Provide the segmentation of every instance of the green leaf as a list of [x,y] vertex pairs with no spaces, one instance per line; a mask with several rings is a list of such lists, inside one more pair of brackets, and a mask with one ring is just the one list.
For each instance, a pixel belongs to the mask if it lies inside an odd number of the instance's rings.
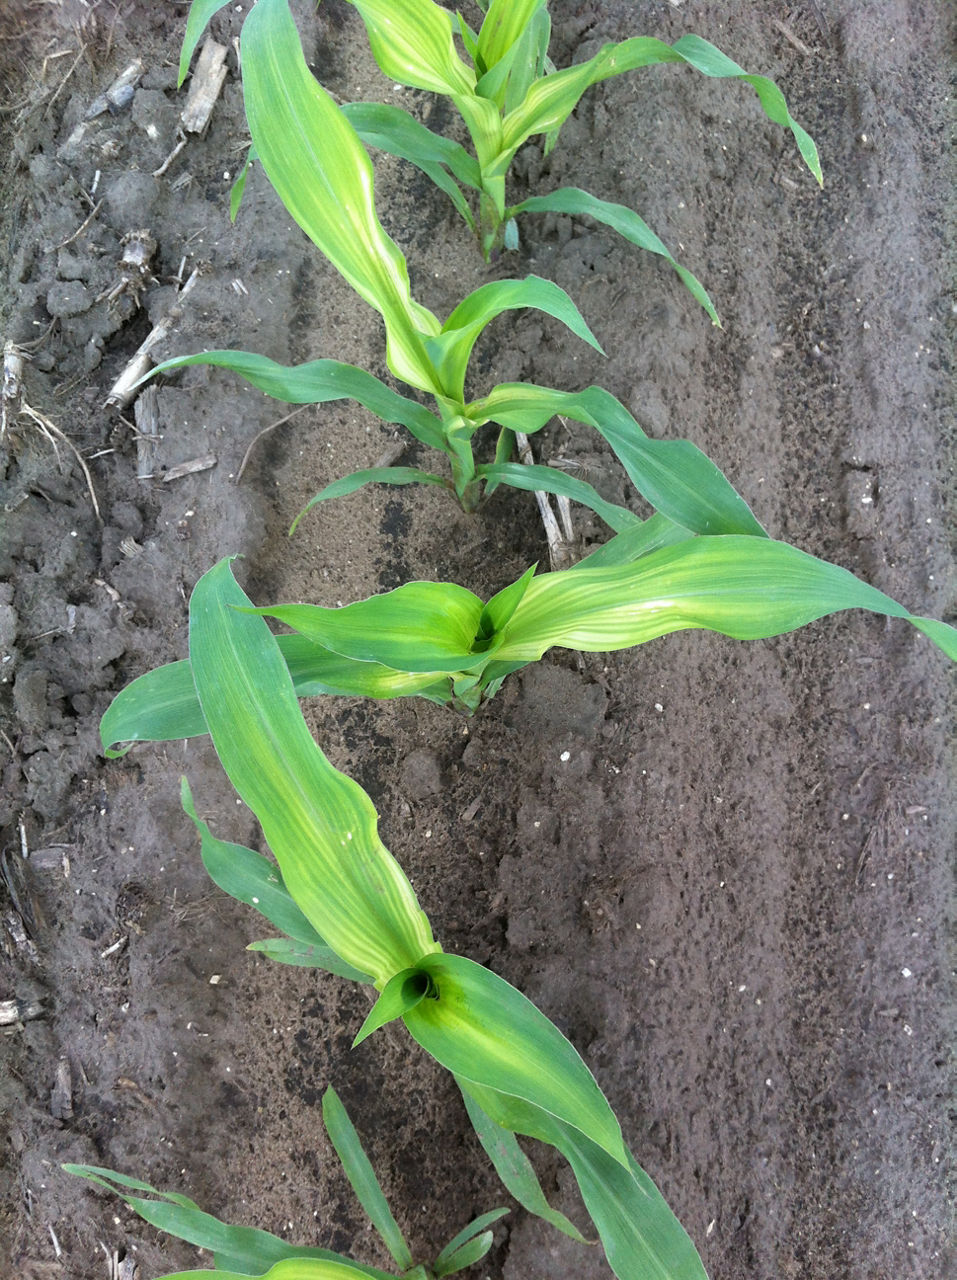
[[496,656],[499,661],[536,660],[552,645],[588,651],[605,651],[637,645],[671,632],[692,628],[709,629],[742,641],[765,638],[788,632],[834,612],[856,608],[908,620],[937,644],[952,660],[957,660],[957,630],[943,623],[913,615],[890,598],[839,567],[809,555],[790,545],[764,538],[727,536],[697,538],[648,554],[632,565],[545,574],[532,580],[503,632]]
[[411,1011],[424,999],[433,998],[434,988],[428,975],[419,968],[411,968],[395,975],[385,986],[354,1040],[353,1048],[357,1047],[375,1031]]
[[[446,1275],[453,1274],[478,1260],[487,1253],[493,1238],[492,1233],[486,1229],[509,1212],[508,1208],[497,1208],[481,1215],[466,1226],[444,1247],[436,1258],[432,1269],[437,1279]],[[464,1246],[470,1244],[478,1235],[481,1240],[487,1241],[481,1251],[465,1260]]]
[[713,462],[690,442],[658,440],[648,437],[633,417],[617,399],[601,387],[591,386],[579,392],[569,393],[522,383],[499,385],[486,397],[467,406],[466,412],[476,427],[491,420],[512,430],[534,433],[557,413],[594,427],[612,447],[639,493],[663,514],[691,531],[704,534],[740,534],[767,536],[748,506]]
[[335,975],[354,981],[369,982],[371,978],[343,962],[330,947],[309,945],[291,938],[268,938],[248,944],[246,950],[261,954],[272,961],[294,967],[315,968],[322,969]]
[[[267,1232],[253,1228],[227,1225],[201,1210],[188,1197],[158,1191],[146,1182],[98,1166],[63,1164],[64,1171],[84,1178],[118,1195],[149,1224],[191,1244],[214,1253],[216,1264],[239,1274],[260,1276],[276,1263],[286,1259],[310,1259],[338,1263],[371,1280],[395,1280],[388,1273],[358,1264],[331,1251],[307,1246],[294,1246]],[[130,1193],[143,1192],[156,1199]],[[208,1277],[213,1273],[206,1271],[199,1274]]]
[[495,66],[522,36],[538,10],[544,6],[547,0],[492,0],[480,29],[477,48],[477,52],[485,71]]
[[686,541],[696,535],[657,512],[636,526],[617,535],[571,567],[572,570],[601,568],[631,564],[643,557],[662,548]]
[[640,524],[639,518],[625,507],[604,500],[592,485],[556,468],[543,465],[529,465],[517,463],[500,463],[477,466],[476,477],[528,491],[541,491],[566,497],[587,507],[596,513],[617,533]]
[[[187,659],[157,668],[137,678],[115,697],[101,720],[100,733],[105,755],[117,759],[129,749],[115,750],[119,743],[176,741],[206,734],[208,730],[196,692],[190,665]],[[300,635],[283,635],[276,638],[298,698],[325,694],[388,699],[418,695],[444,703],[449,695],[448,679],[440,675],[433,678],[419,673],[402,673],[375,663],[355,661],[329,651]]]
[[370,484],[386,484],[396,486],[420,484],[446,488],[453,488],[449,480],[435,474],[411,467],[387,466],[359,470],[332,482],[315,495],[297,515],[290,529],[290,537],[294,534],[300,522],[307,512],[320,503],[349,495]]
[[[551,33],[551,20],[546,7],[540,7],[515,46],[515,56],[506,91],[504,109],[507,114],[523,102],[532,83],[547,72],[554,71],[554,67],[547,56]],[[552,146],[547,138],[543,154],[548,155]]]
[[488,1116],[463,1084],[462,1088],[463,1098],[470,1120],[482,1146],[488,1155],[505,1187],[527,1211],[543,1219],[573,1239],[583,1244],[590,1243],[567,1217],[549,1204],[531,1163],[519,1145],[512,1131],[499,1125]]
[[[334,1261],[295,1258],[278,1262],[262,1276],[260,1280],[353,1280],[356,1274],[368,1274],[362,1268],[346,1259]],[[249,1272],[218,1269],[212,1270],[195,1270],[173,1273],[158,1278],[158,1280],[242,1280]]]
[[501,631],[514,613],[535,573],[537,565],[531,565],[518,580],[498,593],[491,602],[484,606],[478,625],[477,637],[480,644],[491,641],[497,633]]
[[481,190],[481,172],[476,161],[466,149],[452,139],[433,132],[403,109],[394,105],[365,102],[355,102],[343,105],[342,110],[364,143],[425,168],[425,164],[445,166],[455,178],[476,191]]
[[264,620],[247,610],[251,603],[233,579],[227,559],[208,572],[195,587],[190,604],[190,657],[197,693],[217,754],[239,795],[258,818],[292,896],[317,931],[343,960],[373,977],[379,986],[438,946],[406,876],[378,837],[376,809],[360,786],[333,768],[312,738],[300,711],[293,685],[279,649]]
[[494,1241],[494,1234],[490,1231],[486,1231],[473,1237],[453,1252],[444,1257],[441,1263],[437,1260],[433,1267],[432,1273],[436,1280],[459,1272],[473,1265],[488,1253]]
[[294,366],[285,366],[257,353],[217,350],[173,358],[158,365],[150,371],[149,378],[193,365],[209,365],[227,369],[238,374],[258,389],[278,400],[295,404],[316,404],[345,399],[356,400],[384,422],[402,424],[421,442],[438,449],[445,448],[442,422],[424,406],[393,391],[377,378],[361,369],[338,361],[321,359]]
[[396,670],[436,674],[447,671],[459,671],[478,664],[483,655],[472,654],[484,603],[470,591],[451,583],[413,582],[355,603],[336,608],[307,605],[277,605],[255,610],[263,615],[276,618],[316,643],[356,660],[380,663]]
[[180,57],[177,87],[181,87],[186,78],[193,55],[206,28],[213,17],[228,4],[230,0],[193,0],[187,20],[183,44]]
[[384,317],[387,334],[387,358],[391,371],[404,381],[423,390],[436,391],[422,336],[439,332],[436,317],[412,300],[406,261],[396,245],[383,230],[375,212],[372,164],[353,127],[309,71],[286,0],[258,0],[243,26],[241,47],[246,114],[253,142],[268,177],[290,214],[352,287]]
[[479,1086],[494,1095],[495,1114],[483,1100],[482,1105],[500,1124],[511,1099],[518,1099],[583,1130],[616,1160],[627,1161],[619,1124],[590,1072],[571,1044],[532,1002],[496,974],[463,957],[436,953],[423,956],[414,967],[429,976],[436,990],[432,998],[424,999],[403,1016],[412,1037],[444,1066],[466,1082],[467,1087]]
[[523,279],[491,281],[475,290],[455,308],[443,326],[441,334],[427,340],[427,347],[436,366],[440,369],[443,383],[450,398],[460,403],[464,397],[464,382],[470,355],[476,341],[486,326],[505,311],[532,308],[558,319],[577,336],[604,355],[601,347],[568,294],[553,282],[534,276]]
[[413,1267],[413,1258],[403,1235],[392,1213],[375,1173],[345,1108],[334,1089],[329,1086],[322,1097],[322,1116],[327,1133],[364,1211],[379,1234],[400,1270],[407,1271]]
[[475,75],[459,58],[454,48],[452,15],[431,0],[348,0],[358,9],[367,29],[373,56],[385,75],[399,83],[443,94],[469,94],[474,90]]
[[241,170],[231,187],[230,194],[230,221],[235,222],[239,212],[244,193],[249,168],[256,160],[255,148],[251,145],[248,149],[246,157]]
[[503,126],[503,154],[510,157],[530,135],[560,128],[588,87],[605,79],[641,67],[664,63],[683,62],[709,77],[741,79],[753,87],[768,118],[790,130],[808,167],[821,184],[823,178],[814,141],[791,117],[783,95],[774,82],[764,77],[750,75],[714,46],[694,35],[685,35],[671,47],[652,37],[635,37],[616,44],[605,45],[593,58],[540,79],[532,85],[523,103],[506,116]]
[[706,290],[692,273],[677,262],[661,240],[636,213],[623,205],[602,200],[581,189],[571,187],[559,189],[544,196],[528,198],[507,211],[510,216],[525,213],[555,212],[575,216],[587,216],[610,227],[631,243],[666,259],[672,266],[694,297],[705,310],[715,325],[720,327],[720,318]]
[[[257,910],[287,937],[286,941],[309,951],[309,967],[321,967],[339,976],[361,982],[371,982],[371,977],[343,961],[326,943],[297,906],[285,885],[278,867],[263,855],[238,844],[224,841],[214,836],[206,823],[197,816],[187,779],[183,778],[181,785],[182,806],[201,835],[201,856],[205,869],[215,884],[230,896]],[[302,959],[289,960],[284,958],[287,963],[305,963]]]

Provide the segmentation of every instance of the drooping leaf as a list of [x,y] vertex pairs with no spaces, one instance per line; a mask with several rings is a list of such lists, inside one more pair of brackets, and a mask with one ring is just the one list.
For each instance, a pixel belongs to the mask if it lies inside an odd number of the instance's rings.
[[412,300],[406,261],[396,245],[383,230],[375,212],[372,165],[368,155],[346,117],[309,71],[286,0],[259,0],[247,18],[242,31],[243,82],[247,119],[255,148],[267,176],[291,215],[351,286],[384,317],[387,334],[387,357],[391,371],[409,385],[435,392],[422,336],[439,332],[436,317]]
[[378,837],[376,809],[360,786],[332,767],[311,736],[300,711],[293,685],[277,644],[263,619],[249,611],[250,601],[235,582],[227,559],[206,574],[195,587],[190,604],[190,657],[197,693],[216,751],[235,789],[259,820],[293,898],[317,931],[343,960],[381,984],[437,947],[427,920],[404,873]]
[[790,545],[765,538],[728,536],[695,538],[646,555],[632,565],[545,574],[533,579],[504,629],[496,656],[500,661],[537,659],[552,645],[590,651],[607,651],[636,645],[671,632],[691,628],[709,629],[737,639],[750,640],[780,635],[837,611],[856,608],[908,620],[957,661],[957,630],[941,622],[912,615],[892,599],[839,567],[811,556]]
[[714,324],[720,327],[720,319],[708,294],[696,277],[686,268],[677,262],[661,240],[636,213],[623,205],[602,200],[579,188],[561,188],[544,196],[528,198],[507,211],[510,216],[526,213],[554,212],[575,216],[588,216],[610,227],[632,244],[662,257],[672,265],[682,281],[709,316]]
[[187,76],[192,57],[206,28],[213,17],[228,4],[230,0],[193,0],[187,19],[183,43],[180,56],[177,87],[181,87]]
[[522,280],[506,280],[492,281],[476,289],[453,310],[438,336],[427,339],[427,347],[440,370],[447,396],[460,403],[464,397],[464,382],[469,359],[474,345],[481,333],[492,320],[509,310],[532,308],[558,319],[576,335],[604,355],[600,345],[569,295],[553,282],[534,276]]
[[587,507],[596,513],[616,532],[630,529],[639,524],[639,518],[626,508],[603,499],[591,484],[556,468],[542,465],[514,463],[498,463],[477,466],[476,476],[489,482],[493,481],[531,492],[540,491],[566,497]]
[[[114,698],[100,722],[101,743],[108,758],[119,758],[129,749],[116,750],[120,743],[178,741],[209,732],[197,696],[189,662],[185,660],[159,667],[135,679]],[[440,674],[404,673],[374,663],[354,660],[329,651],[300,635],[283,635],[276,638],[298,698],[325,694],[388,699],[418,695],[444,703],[449,695],[448,679]]]
[[510,429],[532,434],[558,413],[591,426],[610,444],[640,494],[666,516],[693,532],[705,534],[740,534],[767,536],[748,506],[715,464],[689,441],[658,440],[648,437],[625,407],[605,389],[593,385],[579,392],[564,392],[522,383],[498,385],[488,396],[467,406],[466,413],[477,427],[490,420]]
[[531,1162],[520,1147],[513,1132],[496,1123],[481,1108],[463,1084],[463,1098],[471,1123],[482,1146],[491,1160],[503,1184],[527,1211],[543,1219],[583,1245],[589,1243],[570,1219],[549,1204]]
[[370,1162],[349,1116],[335,1090],[330,1085],[322,1097],[322,1116],[327,1133],[363,1209],[382,1239],[400,1270],[407,1271],[413,1267],[413,1259],[407,1243],[394,1217]]
[[373,55],[384,74],[399,83],[439,93],[455,95],[468,94],[475,88],[475,74],[459,58],[454,48],[452,16],[432,0],[348,0],[358,9],[367,29]]
[[338,608],[304,605],[280,605],[263,607],[256,612],[275,618],[324,647],[354,659],[380,663],[396,670],[434,673],[467,669],[482,659],[472,652],[484,603],[470,591],[451,583],[409,582],[393,590]]
[[444,439],[441,421],[422,405],[393,391],[378,379],[360,368],[334,360],[321,359],[294,366],[285,366],[257,353],[217,350],[173,358],[156,366],[147,377],[151,377],[193,365],[209,365],[227,369],[238,374],[258,389],[277,400],[295,404],[316,404],[345,399],[356,400],[384,422],[402,424],[420,441],[434,448],[444,449]]
[[328,500],[347,496],[370,484],[383,484],[397,486],[420,484],[437,487],[452,488],[451,482],[441,476],[412,467],[386,466],[359,470],[330,483],[311,499],[297,515],[290,529],[290,536],[294,534],[304,515],[317,505]]
[[[389,1274],[375,1268],[361,1265],[331,1251],[315,1247],[291,1245],[281,1239],[262,1230],[241,1226],[231,1226],[202,1211],[188,1197],[158,1191],[146,1182],[98,1166],[65,1164],[64,1171],[84,1178],[118,1195],[149,1224],[191,1244],[214,1253],[217,1265],[244,1276],[260,1276],[279,1261],[291,1259],[306,1259],[338,1263],[371,1280],[395,1280]],[[207,1271],[200,1273],[208,1278],[211,1273]]]
[[201,835],[201,856],[205,869],[215,884],[232,897],[258,911],[292,942],[310,953],[310,967],[321,967],[338,976],[361,982],[372,982],[370,976],[343,961],[325,942],[296,904],[284,883],[278,867],[262,855],[241,845],[221,840],[213,835],[207,824],[197,816],[187,779],[183,778],[181,785],[182,806]]
[[783,95],[775,83],[765,77],[750,75],[710,43],[694,35],[685,35],[672,46],[650,37],[634,37],[619,43],[606,45],[591,59],[538,80],[532,85],[523,103],[506,116],[503,127],[503,153],[510,158],[521,144],[533,134],[560,128],[588,87],[610,77],[642,67],[665,63],[686,63],[708,77],[739,79],[753,87],[768,118],[791,131],[803,158],[818,182],[822,182],[820,163],[814,141],[790,115]]

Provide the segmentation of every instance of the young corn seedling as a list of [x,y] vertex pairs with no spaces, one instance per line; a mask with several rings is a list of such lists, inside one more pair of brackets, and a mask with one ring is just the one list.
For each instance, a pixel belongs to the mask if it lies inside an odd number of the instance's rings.
[[[210,364],[233,370],[270,395],[296,405],[352,398],[385,421],[404,425],[417,440],[446,454],[452,478],[410,467],[373,468],[357,472],[326,487],[312,502],[346,494],[369,482],[422,483],[452,488],[467,511],[501,484],[562,495],[591,507],[617,531],[635,524],[633,514],[602,500],[592,486],[555,468],[510,462],[515,431],[534,433],[557,411],[595,428],[612,446],[633,482],[655,507],[694,532],[762,534],[760,525],[717,468],[690,442],[650,440],[622,404],[595,386],[573,396],[521,384],[498,386],[480,400],[466,401],[466,371],[473,346],[486,325],[503,311],[532,306],[558,319],[591,345],[599,346],[571,299],[557,285],[533,276],[521,281],[494,281],[481,286],[455,308],[444,324],[412,298],[406,260],[379,223],[374,202],[372,163],[353,126],[309,71],[286,0],[258,0],[242,30],[243,87],[250,131],[265,172],[292,216],[359,295],[381,314],[386,330],[388,367],[397,378],[434,398],[435,413],[352,365],[323,358],[289,369],[255,353],[214,351],[169,360],[153,372],[166,372],[193,364]],[[492,462],[477,462],[473,446],[476,433],[488,424],[498,427]]]
[[[821,166],[813,139],[792,119],[780,88],[767,77],[749,74],[711,43],[689,33],[670,46],[652,37],[637,37],[606,45],[588,61],[557,71],[548,57],[551,24],[546,0],[493,0],[479,5],[486,13],[477,33],[457,10],[454,15],[432,0],[351,0],[368,29],[372,52],[382,72],[395,82],[449,97],[461,116],[473,144],[474,156],[458,143],[430,131],[400,107],[362,102],[343,108],[365,143],[415,164],[447,195],[479,241],[486,262],[502,247],[518,247],[517,217],[525,213],[554,212],[592,218],[611,227],[630,242],[667,260],[716,324],[719,318],[707,293],[691,272],[677,263],[662,242],[638,215],[622,205],[604,201],[578,188],[564,188],[511,205],[506,204],[506,180],[513,157],[529,138],[544,133],[546,156],[584,93],[594,84],[635,69],[666,63],[682,63],[709,77],[740,80],[752,86],[769,120],[790,130],[811,173],[822,182]],[[207,21],[227,0],[195,0],[188,22],[180,71],[183,77]],[[464,191],[478,195],[477,218]],[[455,34],[461,38],[465,59],[456,50]]]
[[[200,579],[190,601],[190,667],[201,714],[224,768],[239,796],[257,817],[276,861],[217,838],[197,816],[184,781],[184,805],[200,831],[203,861],[218,884],[265,915],[286,937],[252,944],[255,949],[282,962],[321,968],[371,985],[379,996],[356,1038],[357,1045],[387,1022],[401,1020],[414,1040],[455,1076],[479,1137],[507,1188],[527,1208],[579,1240],[579,1231],[546,1202],[514,1135],[521,1134],[555,1146],[570,1164],[612,1270],[622,1280],[704,1280],[705,1271],[691,1241],[623,1141],[620,1125],[590,1071],[567,1039],[525,996],[479,963],[442,951],[406,877],[378,836],[376,812],[366,792],[330,764],[308,731],[280,647],[235,581],[225,560]],[[294,1280],[293,1261],[282,1261],[276,1279]]]
[[[123,1197],[127,1204],[151,1225],[214,1254],[214,1271],[180,1272],[164,1280],[185,1280],[199,1276],[222,1280],[234,1275],[265,1275],[277,1280],[351,1280],[358,1276],[381,1280],[397,1280],[396,1276],[325,1249],[291,1244],[262,1230],[228,1225],[202,1211],[196,1203],[183,1195],[160,1192],[143,1181],[97,1166],[66,1164],[65,1171],[87,1179]],[[491,1226],[509,1211],[498,1207],[473,1220],[446,1245],[431,1264],[415,1264],[410,1247],[394,1217],[358,1135],[337,1093],[329,1086],[322,1098],[323,1125],[363,1208],[395,1262],[401,1280],[437,1280],[458,1273],[484,1257],[494,1241]]]
[[[603,652],[631,647],[678,630],[700,628],[748,641],[781,634],[838,611],[856,608],[907,620],[931,639],[951,660],[957,660],[957,630],[942,622],[913,615],[889,597],[839,567],[772,539],[735,536],[695,537],[657,515],[632,531],[618,535],[571,570],[534,575],[534,567],[484,605],[476,595],[453,583],[416,582],[338,609],[306,605],[277,605],[256,610],[289,625],[295,633],[277,637],[279,650],[298,697],[337,694],[385,699],[418,696],[470,712],[499,689],[507,675],[541,658],[550,647]],[[100,722],[103,747],[112,756],[123,742],[174,741],[208,732],[188,661],[179,661],[143,674],[118,694]]]

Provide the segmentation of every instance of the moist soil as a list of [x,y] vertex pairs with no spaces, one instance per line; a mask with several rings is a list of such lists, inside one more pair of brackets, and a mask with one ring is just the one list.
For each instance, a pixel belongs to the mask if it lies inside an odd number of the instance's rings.
[[[21,416],[2,443],[0,826],[4,859],[0,996],[40,1008],[0,1040],[0,1274],[100,1280],[112,1255],[139,1262],[143,1279],[210,1260],[147,1226],[118,1201],[61,1172],[62,1161],[99,1163],[189,1195],[214,1214],[388,1266],[322,1131],[320,1096],[333,1083],[347,1104],[417,1257],[428,1259],[472,1216],[509,1201],[474,1138],[451,1081],[393,1025],[351,1051],[369,991],[244,951],[261,926],[207,881],[178,794],[182,773],[219,834],[254,845],[261,839],[202,739],[102,758],[97,721],[114,694],[143,670],[185,655],[187,598],[200,574],[227,553],[256,601],[348,602],[417,577],[456,580],[486,596],[547,555],[532,495],[504,491],[470,517],[439,491],[368,489],[311,513],[290,542],[291,519],[322,485],[402,444],[402,461],[429,465],[423,452],[350,402],[307,409],[256,439],[288,411],[224,372],[195,368],[160,386],[156,443],[138,442],[134,411],[104,407],[109,388],[194,269],[201,274],[155,358],[212,347],[252,349],[284,362],[334,356],[385,376],[381,325],[314,250],[254,168],[236,225],[227,207],[246,138],[234,49],[212,124],[155,177],[177,140],[176,62],[187,6],[131,0],[6,0],[0,18],[2,181],[0,336],[26,346],[25,399],[70,439],[90,468],[102,525],[70,449]],[[947,1120],[953,1097],[953,798],[946,659],[906,624],[853,613],[754,645],[689,631],[616,655],[547,654],[470,720],[427,703],[316,699],[306,711],[323,750],[371,793],[385,841],[407,870],[444,946],[487,964],[532,997],[581,1050],[621,1118],[628,1141],[695,1240],[713,1280],[943,1277],[955,1263]],[[562,66],[626,36],[698,33],[777,81],[820,147],[827,182],[821,192],[747,89],[670,66],[610,80],[587,94],[550,157],[527,145],[514,166],[515,195],[573,184],[637,209],[710,289],[724,324],[715,330],[667,266],[578,218],[528,218],[520,251],[486,268],[445,198],[404,164],[381,160],[376,191],[383,223],[408,255],[416,297],[442,315],[486,278],[537,272],[574,296],[607,353],[604,358],[534,312],[502,317],[476,350],[473,390],[520,378],[571,390],[597,381],[624,400],[652,435],[691,438],[725,470],[772,534],[854,570],[919,613],[953,617],[951,354],[954,166],[950,157],[952,16],[934,0],[735,4],[556,0],[553,57]],[[350,5],[297,6],[309,62],[337,96],[401,102],[438,130],[455,126],[444,106],[381,77]],[[610,1275],[604,1260],[512,1206],[475,1277],[522,1280]],[[562,455],[613,498],[637,502],[594,434],[557,425],[533,443],[543,459]],[[583,1221],[564,1165],[540,1147],[533,1155],[552,1200]],[[135,57],[144,64],[132,96],[88,120],[89,107]],[[142,278],[123,274],[124,237],[147,228],[157,248]],[[240,4],[213,21],[214,36],[230,47],[242,20]],[[175,467],[211,456],[215,465],[182,476]],[[585,543],[607,536],[579,512]]]

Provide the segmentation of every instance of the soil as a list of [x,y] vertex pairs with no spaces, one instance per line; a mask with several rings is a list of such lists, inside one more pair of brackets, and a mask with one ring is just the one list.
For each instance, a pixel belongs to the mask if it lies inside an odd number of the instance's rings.
[[[0,1275],[100,1280],[113,1251],[139,1261],[143,1278],[197,1264],[197,1252],[150,1229],[119,1202],[60,1172],[62,1161],[101,1163],[189,1195],[215,1214],[388,1266],[323,1134],[319,1099],[331,1082],[345,1099],[417,1256],[429,1258],[473,1215],[508,1201],[473,1137],[451,1082],[393,1026],[351,1052],[369,995],[335,978],[273,965],[243,950],[260,926],[206,880],[177,793],[185,770],[202,813],[234,840],[259,840],[204,742],[140,748],[115,763],[100,755],[97,720],[117,690],[143,670],[184,655],[188,592],[203,571],[229,552],[256,600],[350,601],[412,578],[450,578],[488,595],[546,554],[532,496],[506,491],[470,518],[437,491],[367,490],[310,514],[290,544],[289,522],[323,483],[380,457],[395,435],[353,404],[308,408],[261,439],[238,485],[241,460],[259,432],[287,412],[225,373],[194,368],[158,391],[159,439],[150,478],[139,480],[132,415],[103,406],[111,385],[192,269],[203,272],[159,356],[234,345],[289,362],[327,354],[385,374],[380,323],[314,251],[254,169],[235,227],[227,203],[245,137],[235,56],[209,129],[153,177],[177,139],[175,66],[187,5],[127,0],[6,0],[0,22],[2,185],[0,336],[32,345],[24,392],[86,458],[104,519],[100,526],[73,455],[22,419],[2,445],[0,826],[5,869],[0,998],[40,1002],[42,1013],[0,1039]],[[846,614],[752,646],[693,631],[613,656],[550,653],[469,721],[429,704],[317,700],[306,712],[325,751],[373,795],[385,840],[409,873],[443,945],[488,964],[536,1000],[584,1054],[621,1118],[628,1141],[694,1238],[713,1280],[924,1280],[957,1265],[947,1123],[953,1092],[954,805],[947,660],[906,624]],[[626,401],[652,434],[690,437],[721,465],[774,535],[851,568],[919,613],[953,618],[953,305],[952,14],[933,0],[821,0],[816,4],[555,0],[553,57],[562,66],[626,35],[698,33],[779,82],[822,151],[823,193],[747,90],[670,66],[608,81],[588,94],[550,157],[529,145],[516,162],[515,193],[574,184],[637,209],[711,290],[725,327],[714,329],[668,268],[581,219],[529,218],[520,252],[491,271],[552,277],[576,298],[608,355],[604,359],[533,313],[502,318],[484,338],[473,371],[475,390],[517,377],[571,389],[596,380]],[[489,274],[445,199],[401,164],[382,161],[377,182],[382,220],[409,256],[416,296],[442,315]],[[333,0],[295,8],[311,63],[334,93],[407,103],[439,129],[451,123],[427,95],[394,90],[375,69],[354,9]],[[513,1207],[474,1276],[497,1280],[608,1276],[604,1261]],[[543,449],[576,456],[594,480],[628,496],[592,434],[556,430]],[[149,278],[111,301],[126,234],[148,227],[157,245]],[[87,121],[89,106],[135,56],[145,68],[130,102]],[[542,1150],[534,1156],[555,1203],[582,1218],[568,1172]],[[243,19],[239,4],[214,20],[213,33],[229,44]],[[164,481],[171,468],[212,453],[214,467]]]

